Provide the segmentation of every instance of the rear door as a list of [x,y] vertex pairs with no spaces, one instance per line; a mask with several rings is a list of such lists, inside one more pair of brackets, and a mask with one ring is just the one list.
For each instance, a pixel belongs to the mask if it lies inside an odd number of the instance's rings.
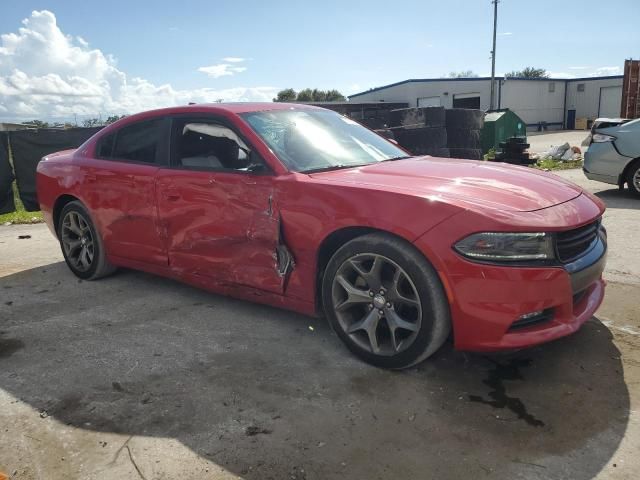
[[196,117],[177,116],[172,119],[171,138],[171,166],[160,170],[157,175],[157,188],[159,215],[166,237],[166,244],[171,268],[177,271],[205,276],[217,282],[242,285],[282,294],[287,267],[288,252],[279,250],[280,226],[276,208],[275,178],[266,165],[226,119],[207,115]]
[[97,223],[110,255],[157,265],[168,265],[164,239],[159,228],[157,210],[155,188],[155,176],[161,167],[168,165],[169,118],[162,117],[128,124],[115,132],[101,138],[97,145],[96,158],[85,167],[84,194]]

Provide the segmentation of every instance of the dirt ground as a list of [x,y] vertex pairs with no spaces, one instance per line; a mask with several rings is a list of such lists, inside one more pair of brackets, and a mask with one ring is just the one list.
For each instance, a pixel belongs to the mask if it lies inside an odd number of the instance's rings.
[[635,236],[640,218],[640,201],[609,186],[585,180],[580,171],[559,172],[597,193],[610,206],[605,219],[610,241],[607,296],[600,312],[572,336],[534,349],[503,355],[464,354],[446,346],[433,358],[410,371],[390,372],[370,367],[351,356],[323,321],[207,293],[172,281],[128,270],[97,282],[81,282],[70,274],[63,262],[56,242],[44,225],[0,227],[0,470],[15,479],[335,479],[476,479],[637,479],[640,468],[640,312],[640,245]]

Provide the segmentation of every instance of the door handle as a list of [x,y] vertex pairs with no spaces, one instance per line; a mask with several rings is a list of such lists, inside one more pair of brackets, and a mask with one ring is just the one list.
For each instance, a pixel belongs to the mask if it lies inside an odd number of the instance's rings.
[[165,191],[164,194],[165,199],[169,201],[176,201],[180,199],[181,198],[179,194],[175,191],[169,190],[170,191]]

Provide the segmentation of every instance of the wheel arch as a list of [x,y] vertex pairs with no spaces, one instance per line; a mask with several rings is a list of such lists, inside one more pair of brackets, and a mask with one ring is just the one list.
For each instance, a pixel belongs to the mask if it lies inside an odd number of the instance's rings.
[[54,203],[52,211],[52,220],[55,233],[56,231],[56,235],[59,239],[59,234],[58,227],[61,213],[65,206],[71,202],[76,201],[83,203],[80,199],[72,195],[68,194],[63,194],[58,197]]
[[620,180],[619,181],[621,185],[628,183],[627,179],[630,171],[634,166],[640,164],[640,157],[637,157],[628,162],[620,175]]

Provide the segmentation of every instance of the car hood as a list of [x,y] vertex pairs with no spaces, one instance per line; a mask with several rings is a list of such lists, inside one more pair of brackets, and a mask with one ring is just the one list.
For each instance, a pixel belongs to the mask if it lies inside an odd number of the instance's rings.
[[457,205],[464,208],[473,207],[525,212],[538,210],[569,201],[579,196],[582,192],[581,188],[555,175],[525,167],[514,166],[500,163],[427,157],[415,157],[410,159],[384,162],[361,167],[315,173],[310,176],[320,181],[408,193]]

